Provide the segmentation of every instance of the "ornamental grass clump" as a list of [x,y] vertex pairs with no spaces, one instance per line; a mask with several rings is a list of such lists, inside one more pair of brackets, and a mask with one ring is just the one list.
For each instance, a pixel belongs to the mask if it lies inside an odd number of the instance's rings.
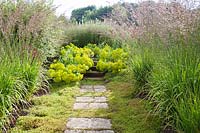
[[189,133],[200,132],[200,111],[199,113],[200,107],[200,57],[200,49],[199,45],[190,43],[190,45],[186,45],[182,44],[171,46],[166,50],[162,62],[158,63],[156,68],[153,72],[152,77],[149,81],[151,86],[151,89],[149,94],[151,102],[156,106],[154,110],[156,114],[158,114],[164,121],[166,127],[168,126],[172,127],[178,131],[183,131]]
[[[62,36],[61,23],[56,22],[57,17],[54,14],[54,10],[51,4],[43,1],[30,1],[28,2],[19,0],[19,1],[8,0],[4,1],[0,1],[0,67],[0,128],[0,132],[7,132],[6,130],[8,129],[10,124],[13,125],[15,121],[17,114],[24,106],[33,94],[44,85],[44,80],[46,84],[46,78],[45,71],[42,67],[42,65],[47,56],[52,56],[54,54]],[[14,112],[14,116],[11,114]]]
[[148,56],[142,55],[137,55],[139,56],[134,56],[134,59],[131,60],[131,68],[130,68],[133,75],[135,87],[135,92],[133,92],[137,95],[139,95],[143,93],[143,94],[147,94],[149,90],[149,86],[148,82],[150,77],[151,77],[153,69],[153,62]]
[[23,106],[27,104],[27,102],[34,92],[36,92],[37,88],[40,87],[42,80],[44,80],[43,71],[42,73],[41,65],[42,65],[39,58],[28,51],[23,50],[23,55],[22,52],[17,52],[17,47],[13,48],[12,49],[12,53],[10,53],[11,47],[9,49],[3,48],[0,50],[1,54],[0,61],[0,96],[0,126],[4,131],[6,130],[5,126],[7,126],[6,123],[9,123],[9,118],[14,119],[12,116],[11,112],[15,111],[16,112]]

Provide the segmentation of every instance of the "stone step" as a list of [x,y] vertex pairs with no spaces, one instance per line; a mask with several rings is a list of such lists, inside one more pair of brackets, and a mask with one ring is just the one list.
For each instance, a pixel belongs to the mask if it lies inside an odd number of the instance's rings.
[[86,77],[104,77],[105,75],[105,73],[104,72],[94,71],[87,71],[87,73],[83,75]]
[[94,66],[89,69],[89,70],[93,71],[97,71],[97,70],[96,66]]
[[97,66],[98,61],[96,60],[92,61],[94,62],[94,66]]
[[106,87],[103,85],[83,85],[82,87],[81,85],[80,92],[105,92],[106,91]]
[[102,77],[84,77],[84,80],[90,80],[99,81],[103,81],[106,80]]
[[96,118],[69,118],[69,119],[66,126],[67,126],[68,131],[71,130],[111,130],[112,124],[111,125],[111,121],[110,119]]
[[67,130],[63,133],[114,133],[114,131],[110,130]]
[[108,104],[106,103],[75,103],[73,107],[73,109],[78,110],[83,109],[81,110],[95,109],[107,109],[108,108]]
[[107,98],[105,97],[88,97],[84,96],[82,97],[76,97],[76,102],[79,103],[103,103],[107,102]]

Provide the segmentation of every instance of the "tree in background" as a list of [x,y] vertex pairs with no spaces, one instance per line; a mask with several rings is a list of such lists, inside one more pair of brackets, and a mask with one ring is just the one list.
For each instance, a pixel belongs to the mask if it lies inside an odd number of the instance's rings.
[[109,16],[111,13],[113,8],[111,7],[103,7],[99,8],[99,9],[87,12],[86,13],[84,18],[86,18],[83,20],[88,21],[95,20],[93,21],[97,20],[104,21],[104,18],[110,17]]
[[109,16],[111,13],[113,8],[111,7],[102,7],[98,9],[97,10],[95,6],[87,6],[89,7],[79,8],[72,11],[72,14],[70,19],[73,21],[78,22],[76,23],[80,23],[82,24],[83,22],[92,21],[101,20],[99,21],[104,21],[104,18],[109,17]]
[[87,6],[89,7],[79,8],[72,11],[71,18],[69,18],[73,21],[75,21],[79,23],[82,23],[82,21],[86,13],[90,11],[96,10],[96,7],[94,6]]

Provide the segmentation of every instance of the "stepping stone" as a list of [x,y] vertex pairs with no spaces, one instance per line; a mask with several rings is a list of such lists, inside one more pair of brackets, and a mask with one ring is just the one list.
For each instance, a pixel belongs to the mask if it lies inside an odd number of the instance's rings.
[[102,85],[95,85],[94,88],[95,92],[105,92],[106,91],[106,87]]
[[80,92],[84,93],[85,92],[94,92],[94,89],[80,89]]
[[80,92],[105,92],[106,91],[106,87],[102,85],[93,85],[95,86],[89,85],[85,85],[81,86]]
[[102,103],[107,102],[107,98],[105,97],[77,97],[76,100],[76,102],[83,103],[87,102],[88,103],[94,102],[97,103]]
[[67,130],[63,133],[114,133],[114,131],[110,130],[102,130],[98,131],[92,130]]
[[108,108],[108,104],[106,103],[75,103],[73,109],[104,109]]
[[82,87],[81,85],[80,92],[94,92],[93,86],[91,85],[83,85]]
[[107,98],[105,97],[94,97],[94,102],[98,103],[107,102]]
[[80,130],[107,130],[111,129],[112,125],[110,119],[96,118],[70,118],[68,121],[67,125],[67,129]]
[[93,85],[83,85],[82,84],[81,89],[93,89]]

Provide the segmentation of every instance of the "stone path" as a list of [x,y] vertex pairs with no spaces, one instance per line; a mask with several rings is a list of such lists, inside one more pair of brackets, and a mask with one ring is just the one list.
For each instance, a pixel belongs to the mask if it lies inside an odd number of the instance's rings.
[[[67,131],[66,129],[65,133],[114,133],[113,129],[112,131],[112,126],[111,121],[110,119],[98,118],[69,118],[69,119],[66,126],[67,126]],[[80,97],[76,97],[76,101],[73,108],[75,110],[80,110],[99,109],[104,109],[108,108],[107,99],[107,98],[103,96],[99,97],[92,97],[86,96],[82,96]],[[81,85],[80,91],[81,93],[92,92],[97,93],[102,92],[106,92],[106,87],[102,85],[83,85],[82,87]]]

